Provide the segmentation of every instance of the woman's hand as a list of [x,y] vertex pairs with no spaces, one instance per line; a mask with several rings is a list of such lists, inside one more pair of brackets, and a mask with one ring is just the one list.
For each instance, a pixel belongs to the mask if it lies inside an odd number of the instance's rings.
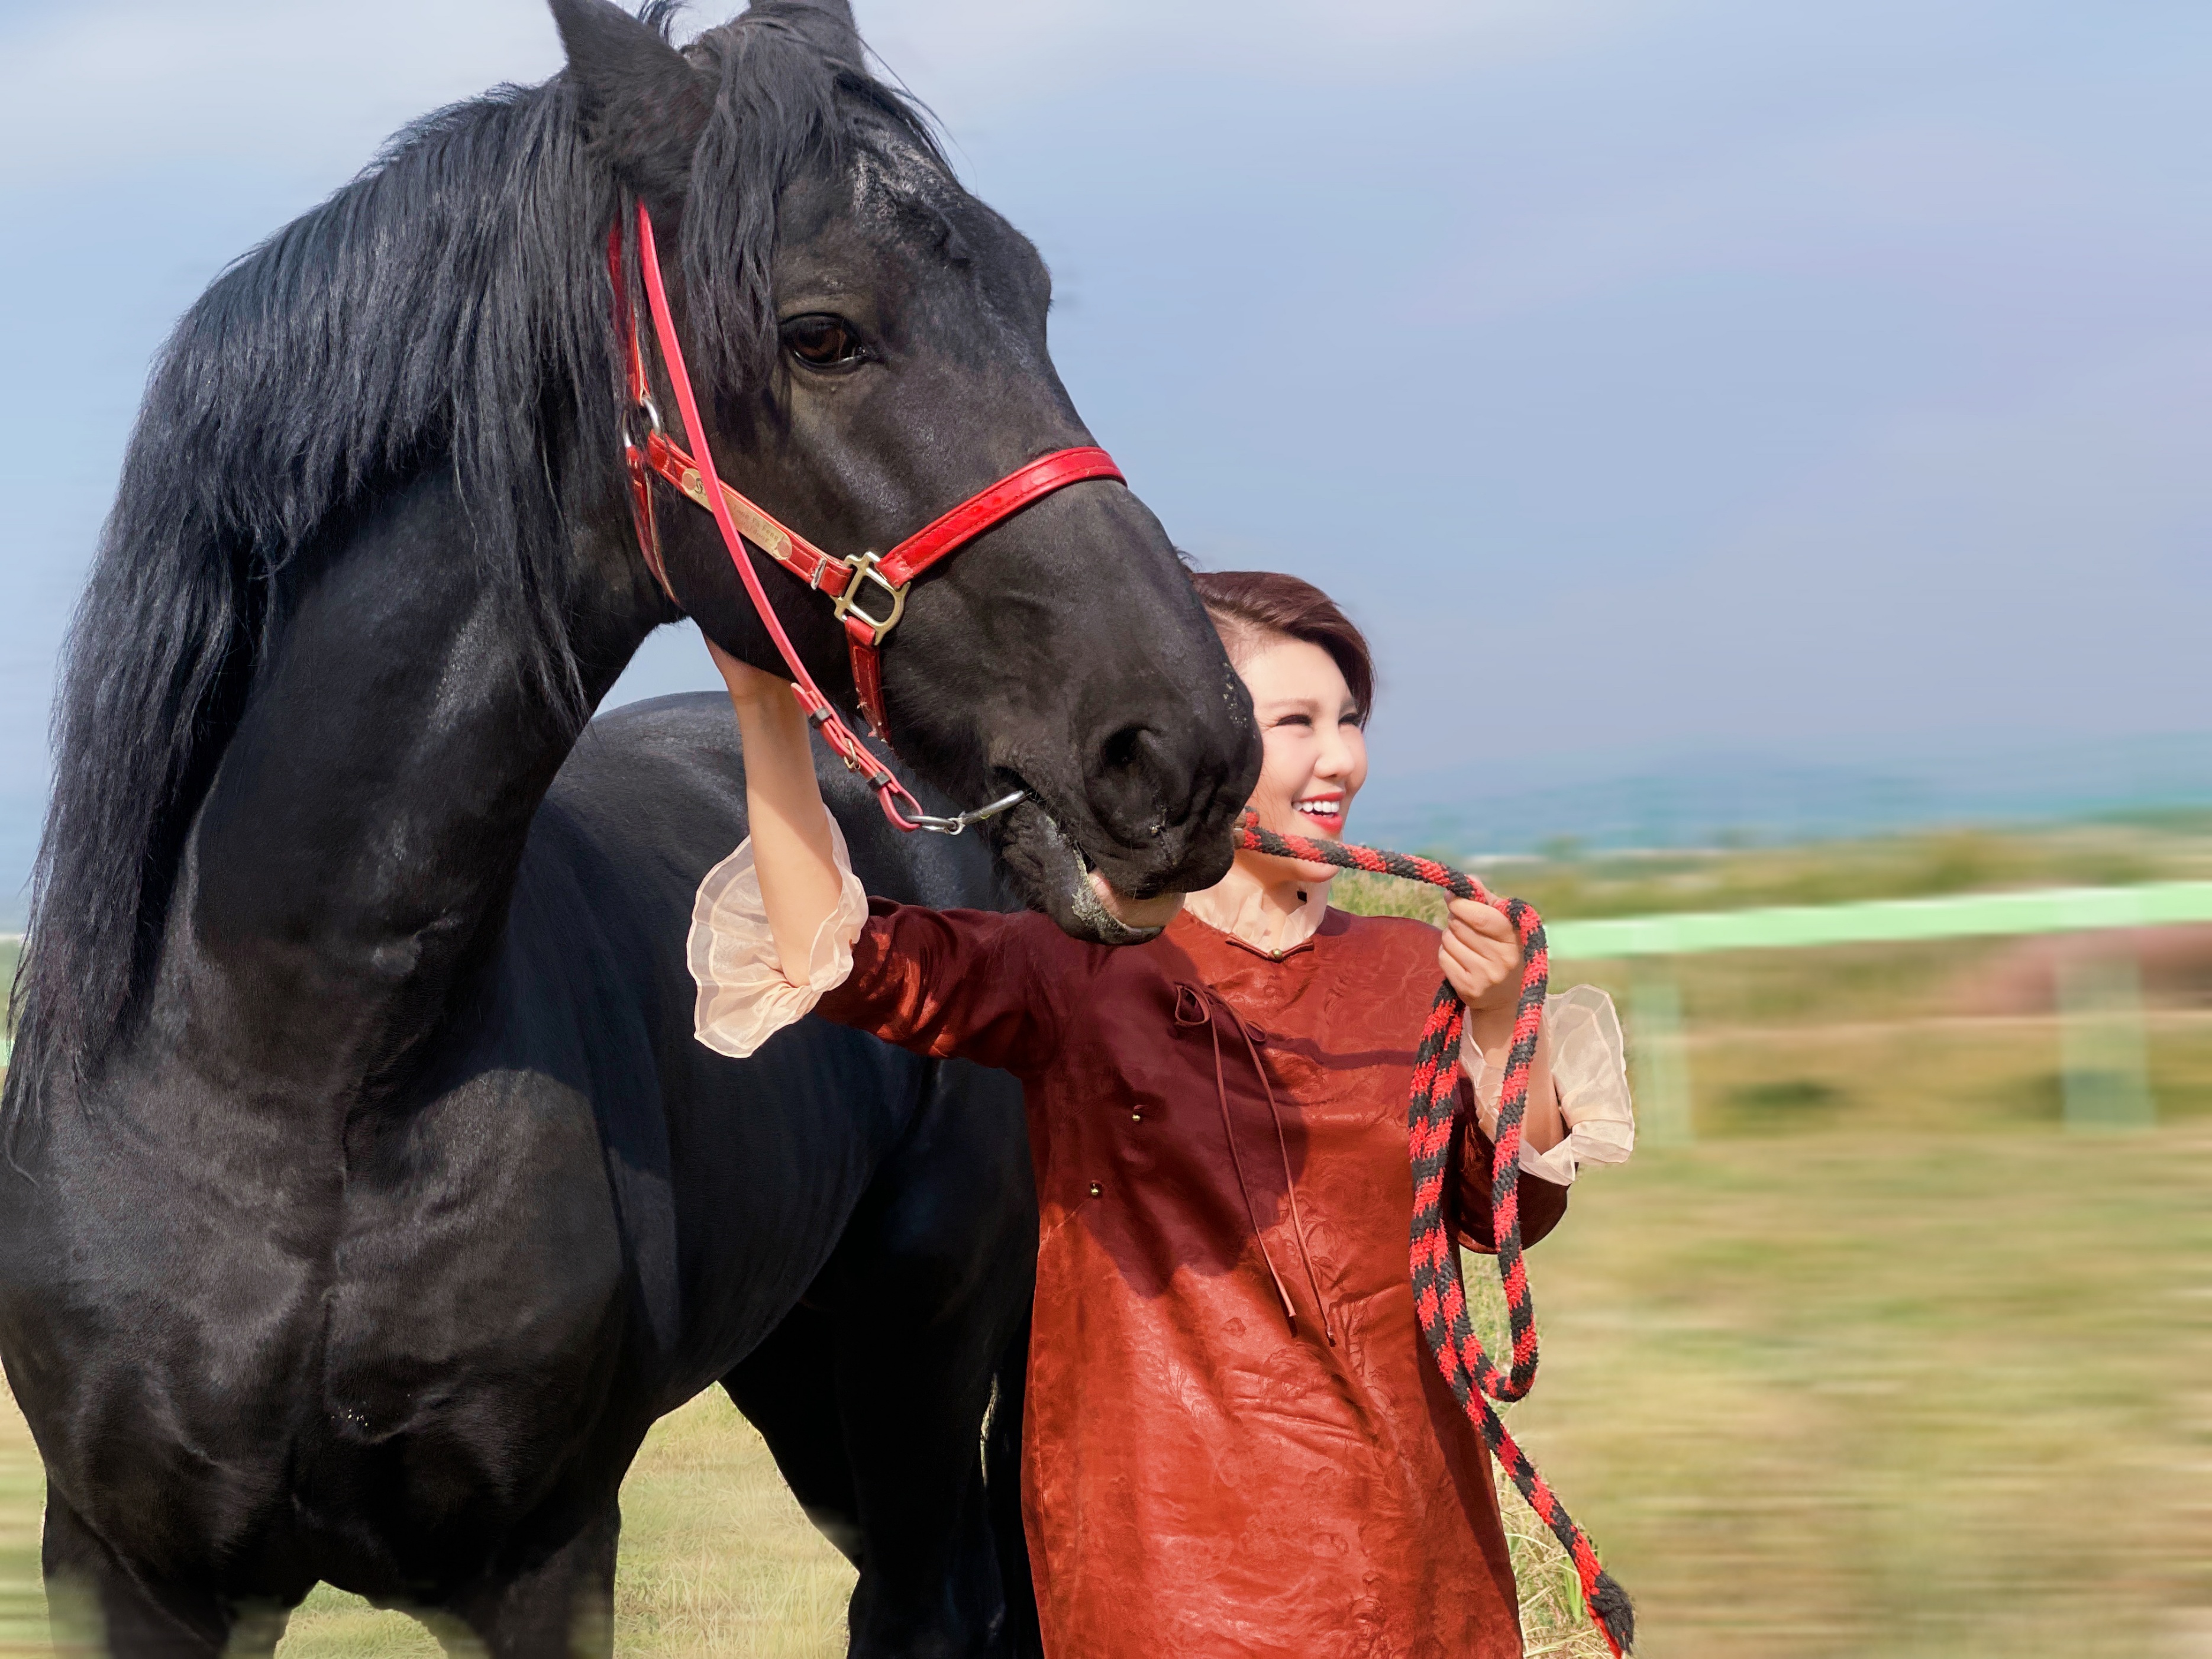
[[[1478,901],[1455,898],[1449,902],[1449,921],[1439,950],[1439,966],[1468,1010],[1466,1037],[1491,1065],[1502,1070],[1510,1046],[1522,988],[1525,954],[1511,922],[1498,909]],[[1540,1025],[1522,1127],[1525,1139],[1538,1152],[1549,1150],[1565,1138],[1566,1131],[1549,1069],[1548,1045]],[[1496,1134],[1497,1108],[1494,1101],[1478,1103],[1478,1114],[1486,1134]]]
[[1441,969],[1472,1015],[1502,1010],[1509,1014],[1517,1007],[1524,954],[1511,923],[1499,910],[1480,901],[1455,898],[1449,902],[1449,921],[1438,953]]

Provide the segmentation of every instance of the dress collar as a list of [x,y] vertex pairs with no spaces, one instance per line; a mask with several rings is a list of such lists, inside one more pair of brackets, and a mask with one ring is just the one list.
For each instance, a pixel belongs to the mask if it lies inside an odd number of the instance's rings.
[[1177,914],[1170,929],[1196,929],[1199,939],[1220,941],[1262,961],[1278,963],[1314,949],[1318,937],[1337,931],[1340,914],[1324,905],[1316,905],[1291,917],[1285,936],[1296,941],[1272,951],[1235,933],[1217,927],[1193,914],[1187,907]]

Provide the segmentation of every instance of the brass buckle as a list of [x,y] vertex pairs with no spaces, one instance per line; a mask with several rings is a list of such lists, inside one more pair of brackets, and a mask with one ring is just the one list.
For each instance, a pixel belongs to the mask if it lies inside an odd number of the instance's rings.
[[[834,615],[842,623],[851,613],[873,630],[873,643],[879,644],[902,617],[909,584],[894,585],[880,574],[878,555],[870,551],[844,562],[851,574],[844,591],[832,599]],[[890,599],[887,616],[878,617],[858,605],[862,582],[871,580]]]

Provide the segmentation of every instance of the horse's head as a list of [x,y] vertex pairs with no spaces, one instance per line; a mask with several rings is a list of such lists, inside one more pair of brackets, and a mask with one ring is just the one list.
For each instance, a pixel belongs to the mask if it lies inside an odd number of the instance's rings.
[[[1053,368],[1046,343],[1049,276],[1032,245],[957,183],[909,106],[870,77],[844,6],[767,0],[683,52],[606,0],[554,0],[580,114],[595,148],[652,214],[716,463],[731,484],[830,552],[884,551],[975,491],[1046,453],[1091,442]],[[1093,896],[1087,869],[1132,901],[1209,885],[1227,868],[1231,827],[1255,779],[1259,753],[1249,701],[1157,520],[1123,484],[1094,481],[1064,489],[1000,524],[916,582],[881,660],[891,734],[902,756],[962,806],[1026,788],[1030,799],[992,824],[994,841],[1025,895],[1073,933],[1111,940],[1133,937]],[[763,668],[778,665],[708,515],[663,495],[662,547],[674,596],[717,645]],[[791,638],[825,688],[850,693],[842,632],[818,594],[757,557]]]

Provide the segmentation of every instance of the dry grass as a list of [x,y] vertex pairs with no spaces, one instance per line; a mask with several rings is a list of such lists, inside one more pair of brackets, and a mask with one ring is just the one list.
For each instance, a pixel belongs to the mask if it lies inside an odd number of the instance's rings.
[[[2212,1139],[2186,1128],[2128,1139],[2068,1138],[2051,1126],[1887,1134],[1830,1121],[1792,1133],[1722,1137],[1592,1176],[1563,1230],[1532,1259],[1547,1342],[1544,1377],[1515,1426],[1639,1601],[1650,1659],[1840,1655],[2145,1656],[2191,1607],[2212,1607],[2212,1513],[2203,1477],[2211,1446]],[[617,1631],[624,1650],[834,1655],[846,1570],[793,1510],[755,1438],[711,1395],[659,1426],[632,1478]],[[35,1468],[18,1422],[0,1434],[0,1602],[19,1641],[34,1606]],[[434,1651],[420,1627],[324,1590],[297,1617],[286,1651],[360,1656]],[[1545,1600],[1540,1562],[1522,1561],[1536,1650],[1568,1635],[1595,1658],[1564,1593]]]
[[[655,1426],[625,1486],[623,1545],[617,1595],[616,1632],[618,1650],[631,1655],[715,1654],[751,1659],[830,1659],[845,1652],[844,1608],[854,1577],[851,1569],[805,1518],[781,1481],[763,1442],[718,1390],[701,1396]],[[318,1589],[295,1616],[280,1650],[290,1659],[438,1659],[439,1644],[423,1626],[402,1614],[381,1612],[326,1586]]]
[[43,1474],[29,1433],[4,1386],[0,1386],[0,1651],[19,1652],[44,1644],[46,1621],[44,1597],[39,1583],[39,1537],[43,1492]]
[[[1514,1427],[1638,1603],[1645,1659],[2150,1659],[2212,1650],[2212,1015],[2168,1010],[2151,1017],[2150,1070],[2163,1127],[2138,1135],[2066,1135],[2058,1121],[2056,1033],[2049,1021],[1922,1018],[1959,957],[1809,952],[1684,964],[1698,1144],[1589,1176],[1564,1227],[1530,1258],[1546,1342],[1543,1376]],[[723,1400],[708,1395],[658,1426],[629,1482],[617,1635],[624,1652],[836,1655],[849,1571],[797,1513],[759,1443]],[[0,1643],[36,1640],[36,1463],[13,1413],[0,1421]],[[1528,1606],[1531,1653],[1598,1659],[1557,1548],[1510,1492],[1505,1508]],[[296,1616],[284,1650],[349,1658],[436,1651],[422,1628],[325,1589]]]
[[1567,848],[1551,858],[1500,860],[1483,871],[1489,884],[1526,898],[1553,919],[1926,896],[2030,886],[2123,884],[2162,879],[2201,878],[2212,872],[2212,817],[2199,813],[2133,823],[2081,823],[2010,831],[1959,828],[1783,847],[1667,852],[1577,854]]
[[2212,1510],[2204,1501],[2212,1352],[2205,1315],[2212,1250],[2212,1139],[2183,1129],[2127,1140],[2067,1137],[2054,1130],[1889,1137],[1835,1129],[1652,1155],[1580,1202],[1583,1213],[1540,1253],[1539,1304],[1549,1309],[1547,1376],[1517,1426],[1641,1600],[1650,1655],[2145,1656],[2179,1609],[2212,1602]]
[[[624,1546],[617,1590],[617,1646],[624,1655],[740,1655],[748,1659],[834,1659],[845,1650],[844,1609],[853,1571],[799,1513],[757,1436],[718,1392],[702,1395],[656,1426],[624,1489]],[[4,1392],[0,1392],[0,1650],[21,1651],[44,1647],[43,1612],[35,1575],[39,1474],[27,1431]],[[440,1659],[444,1650],[419,1621],[324,1585],[294,1614],[280,1650],[290,1659]],[[1522,1578],[1531,1653],[1603,1658],[1581,1613],[1571,1570],[1558,1546],[1508,1485],[1499,1486],[1516,1567]]]

